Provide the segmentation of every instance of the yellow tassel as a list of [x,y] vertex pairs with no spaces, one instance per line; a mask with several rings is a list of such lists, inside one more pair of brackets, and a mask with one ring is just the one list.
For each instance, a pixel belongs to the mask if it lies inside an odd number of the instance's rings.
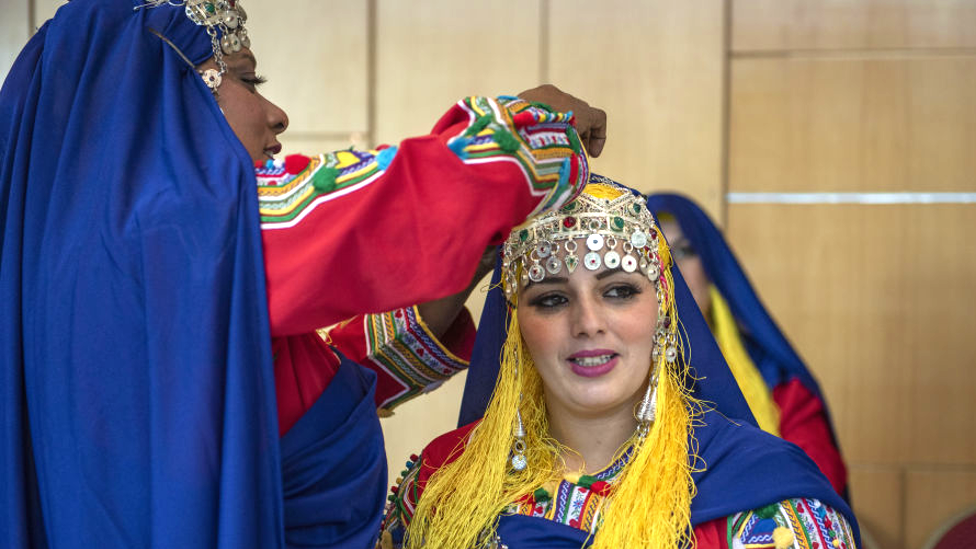
[[715,286],[710,286],[713,331],[717,342],[749,406],[761,429],[779,437],[779,409],[772,397],[770,390],[743,345],[737,324],[727,304]]

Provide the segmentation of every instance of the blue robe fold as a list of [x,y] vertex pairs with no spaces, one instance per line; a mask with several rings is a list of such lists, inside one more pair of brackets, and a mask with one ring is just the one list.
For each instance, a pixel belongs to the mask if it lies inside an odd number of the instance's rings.
[[286,543],[288,547],[333,547],[370,548],[376,538],[382,516],[387,480],[386,456],[375,402],[376,374],[340,355],[340,368],[318,400],[281,439],[281,448],[284,482]]
[[195,64],[212,55],[209,36],[176,6],[134,10],[141,0],[72,0],[29,41],[0,90],[0,359],[0,544],[9,549],[36,547],[169,547],[192,548],[280,547],[284,545],[282,478],[262,252],[252,162],[194,69],[152,31],[162,33]]

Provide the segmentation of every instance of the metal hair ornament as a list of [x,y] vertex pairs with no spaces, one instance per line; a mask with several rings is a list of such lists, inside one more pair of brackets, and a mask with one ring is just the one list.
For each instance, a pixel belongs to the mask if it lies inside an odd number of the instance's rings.
[[[520,289],[532,282],[540,282],[549,276],[572,274],[580,264],[579,253],[583,253],[582,264],[588,270],[598,270],[604,265],[609,269],[619,268],[629,273],[640,270],[657,286],[660,300],[660,281],[664,268],[670,267],[670,257],[663,266],[659,241],[659,231],[643,197],[634,194],[601,175],[593,175],[584,192],[561,209],[535,218],[530,224],[514,231],[507,240],[503,248],[502,270],[505,294],[510,302]],[[614,198],[601,198],[602,194]],[[585,250],[578,249],[585,244]]]
[[223,59],[223,55],[230,55],[250,46],[250,40],[246,29],[247,13],[238,0],[150,0],[134,9],[158,7],[164,5],[183,7],[187,17],[197,25],[206,27],[206,31],[210,37],[215,59],[218,69],[209,69],[198,71],[204,82],[215,95],[227,70],[227,66]]

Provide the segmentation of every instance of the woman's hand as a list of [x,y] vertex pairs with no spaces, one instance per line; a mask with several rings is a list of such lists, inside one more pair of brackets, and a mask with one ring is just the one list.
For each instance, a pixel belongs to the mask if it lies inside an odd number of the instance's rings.
[[519,97],[528,101],[545,103],[557,111],[564,112],[572,111],[576,119],[576,128],[582,142],[588,154],[593,157],[600,156],[606,140],[606,128],[607,124],[606,113],[601,109],[592,107],[586,102],[562,91],[549,83],[520,93]]

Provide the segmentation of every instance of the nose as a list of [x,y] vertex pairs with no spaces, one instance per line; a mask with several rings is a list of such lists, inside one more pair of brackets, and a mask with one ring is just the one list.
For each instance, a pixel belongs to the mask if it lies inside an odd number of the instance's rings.
[[285,111],[269,100],[265,99],[268,106],[267,110],[268,120],[268,124],[274,131],[276,135],[280,134],[286,130],[289,124],[289,120]]
[[571,310],[571,316],[572,328],[574,337],[592,337],[605,332],[606,328],[605,317],[604,312],[598,301],[589,297],[577,298]]

